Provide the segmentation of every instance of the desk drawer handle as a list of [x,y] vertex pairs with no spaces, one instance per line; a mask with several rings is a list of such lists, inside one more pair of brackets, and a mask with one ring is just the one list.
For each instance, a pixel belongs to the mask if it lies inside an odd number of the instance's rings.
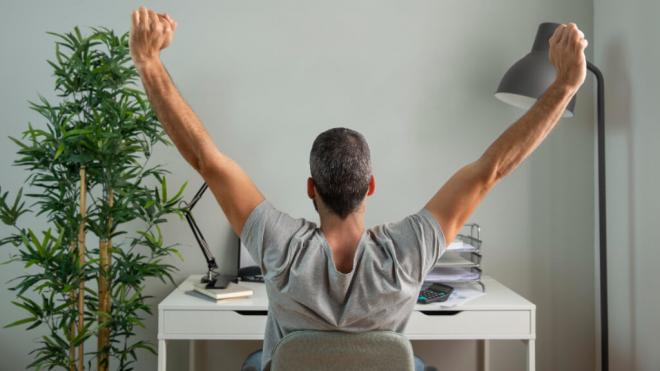
[[463,312],[461,311],[422,311],[424,310],[418,312],[428,316],[453,316],[457,314]]
[[240,315],[247,316],[267,316],[268,312],[264,310],[259,310],[255,311],[251,310],[235,310],[236,313]]

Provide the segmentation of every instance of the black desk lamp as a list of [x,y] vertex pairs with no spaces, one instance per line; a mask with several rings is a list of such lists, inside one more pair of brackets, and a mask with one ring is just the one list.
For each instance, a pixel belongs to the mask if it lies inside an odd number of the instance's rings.
[[[555,79],[556,72],[549,60],[549,39],[560,24],[554,23],[543,23],[539,26],[531,52],[514,64],[505,74],[500,83],[495,96],[504,102],[520,108],[528,109],[542,95]],[[597,83],[597,142],[599,233],[599,260],[600,294],[601,344],[601,362],[602,370],[608,370],[609,364],[607,286],[607,261],[606,214],[605,171],[604,83],[602,74],[596,66],[587,61],[587,69],[595,75]],[[574,112],[575,96],[568,105],[562,117],[572,117]]]
[[201,280],[202,283],[207,283],[207,287],[217,288],[221,289],[227,287],[231,281],[236,281],[236,277],[223,275],[218,274],[215,270],[218,266],[214,257],[208,247],[208,245],[191,212],[192,209],[204,194],[208,187],[207,183],[204,183],[188,204],[182,201],[183,210],[185,217],[202,252],[207,262],[208,270]]

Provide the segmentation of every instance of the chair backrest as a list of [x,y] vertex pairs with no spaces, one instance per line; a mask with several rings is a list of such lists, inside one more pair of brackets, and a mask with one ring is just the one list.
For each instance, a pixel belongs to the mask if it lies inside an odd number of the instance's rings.
[[271,361],[271,371],[327,371],[331,370],[350,371],[384,371],[388,370],[405,371],[414,371],[414,357],[410,341],[403,335],[389,331],[375,331],[360,333],[330,332],[324,331],[305,331],[293,332],[281,339],[275,348]]

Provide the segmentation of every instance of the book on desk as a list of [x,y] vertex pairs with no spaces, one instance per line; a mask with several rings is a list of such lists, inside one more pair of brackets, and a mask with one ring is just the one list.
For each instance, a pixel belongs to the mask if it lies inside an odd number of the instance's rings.
[[211,289],[206,287],[208,284],[200,282],[194,282],[193,285],[193,289],[198,292],[206,296],[216,300],[221,300],[235,298],[242,298],[251,296],[254,294],[253,290],[244,286],[231,282],[226,288],[222,289]]

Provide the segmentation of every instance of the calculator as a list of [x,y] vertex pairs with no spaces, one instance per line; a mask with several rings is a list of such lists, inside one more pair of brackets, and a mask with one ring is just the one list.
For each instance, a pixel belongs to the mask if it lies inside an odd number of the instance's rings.
[[437,302],[443,302],[447,300],[453,291],[454,289],[453,287],[439,283],[433,283],[428,287],[420,291],[418,298],[417,303],[423,304],[427,304]]

